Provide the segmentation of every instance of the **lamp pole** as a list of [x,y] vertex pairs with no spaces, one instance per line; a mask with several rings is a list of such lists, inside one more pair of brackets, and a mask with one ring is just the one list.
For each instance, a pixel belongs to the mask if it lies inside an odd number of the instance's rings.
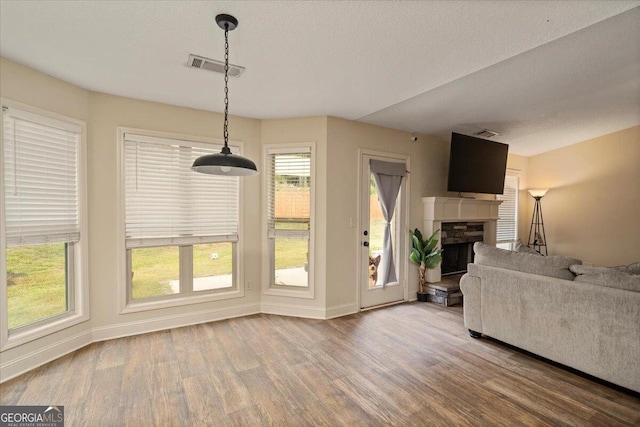
[[[541,206],[541,200],[548,190],[544,189],[533,189],[528,192],[534,197],[535,201],[528,241],[528,245],[541,254],[548,255],[548,250]],[[544,254],[543,254],[542,250],[544,250]]]

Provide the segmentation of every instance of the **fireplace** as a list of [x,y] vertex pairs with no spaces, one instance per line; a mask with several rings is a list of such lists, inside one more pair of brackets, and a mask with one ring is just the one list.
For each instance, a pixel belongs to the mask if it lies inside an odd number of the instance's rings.
[[[453,198],[445,197],[424,197],[423,202],[424,207],[423,228],[423,235],[429,236],[438,229],[442,230],[450,224],[454,227],[452,235],[446,230],[447,238],[453,239],[443,241],[444,235],[440,233],[439,247],[444,247],[443,260],[436,268],[427,270],[427,281],[431,283],[440,282],[442,269],[454,271],[466,270],[466,264],[472,260],[473,253],[472,246],[475,241],[481,241],[489,245],[496,245],[496,224],[498,217],[498,209],[502,201],[498,200]],[[467,236],[459,240],[461,236],[456,236],[456,223],[459,228],[461,223],[481,224],[483,228],[467,231]],[[470,237],[469,232],[474,233],[478,234]],[[446,245],[457,245],[448,247]],[[464,268],[459,267],[464,264]]]
[[481,222],[448,222],[442,223],[441,236],[441,246],[443,250],[441,268],[441,276],[463,273],[467,271],[467,264],[473,262],[473,244],[477,241],[483,241],[484,229],[484,224]]
[[445,276],[465,273],[467,270],[467,264],[473,262],[473,253],[472,244],[468,243],[463,243],[459,244],[455,244],[443,245],[444,250],[442,253],[441,276]]

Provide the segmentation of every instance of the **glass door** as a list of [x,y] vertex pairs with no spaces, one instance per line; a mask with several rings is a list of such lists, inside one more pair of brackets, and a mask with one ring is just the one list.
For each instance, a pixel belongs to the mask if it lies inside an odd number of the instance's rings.
[[[406,171],[406,162],[401,159],[381,155],[361,154],[361,186],[360,251],[360,269],[361,309],[405,300],[404,266],[406,261],[404,246],[407,240],[401,231],[405,229],[406,198],[406,177],[398,178],[395,184],[388,185],[384,181],[380,183],[380,173],[376,179],[375,172],[372,168],[372,161],[388,162],[395,166],[401,166],[398,170]],[[385,228],[389,233],[388,241],[385,242]]]

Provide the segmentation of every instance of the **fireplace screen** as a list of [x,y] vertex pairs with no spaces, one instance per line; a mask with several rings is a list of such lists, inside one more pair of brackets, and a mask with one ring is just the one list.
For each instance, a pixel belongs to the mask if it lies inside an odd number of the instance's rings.
[[444,250],[442,254],[442,258],[441,271],[443,276],[467,272],[467,264],[473,262],[473,243],[460,243],[458,244],[453,244],[443,245]]
[[483,241],[484,229],[483,223],[479,222],[454,222],[450,223],[442,223],[441,245],[444,250],[442,254],[441,272],[443,276],[448,275],[463,273],[467,271],[467,264],[473,262],[473,244],[477,241]]

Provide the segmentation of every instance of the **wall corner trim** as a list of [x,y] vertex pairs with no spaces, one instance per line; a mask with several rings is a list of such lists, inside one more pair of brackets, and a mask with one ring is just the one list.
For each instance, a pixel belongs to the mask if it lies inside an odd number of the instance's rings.
[[324,308],[310,307],[306,307],[297,305],[287,304],[267,303],[263,302],[261,305],[261,313],[288,316],[306,318],[317,319],[326,320],[326,311]]
[[360,311],[356,303],[352,303],[348,304],[337,305],[332,307],[327,308],[326,313],[325,319],[331,319],[344,316],[358,313]]

